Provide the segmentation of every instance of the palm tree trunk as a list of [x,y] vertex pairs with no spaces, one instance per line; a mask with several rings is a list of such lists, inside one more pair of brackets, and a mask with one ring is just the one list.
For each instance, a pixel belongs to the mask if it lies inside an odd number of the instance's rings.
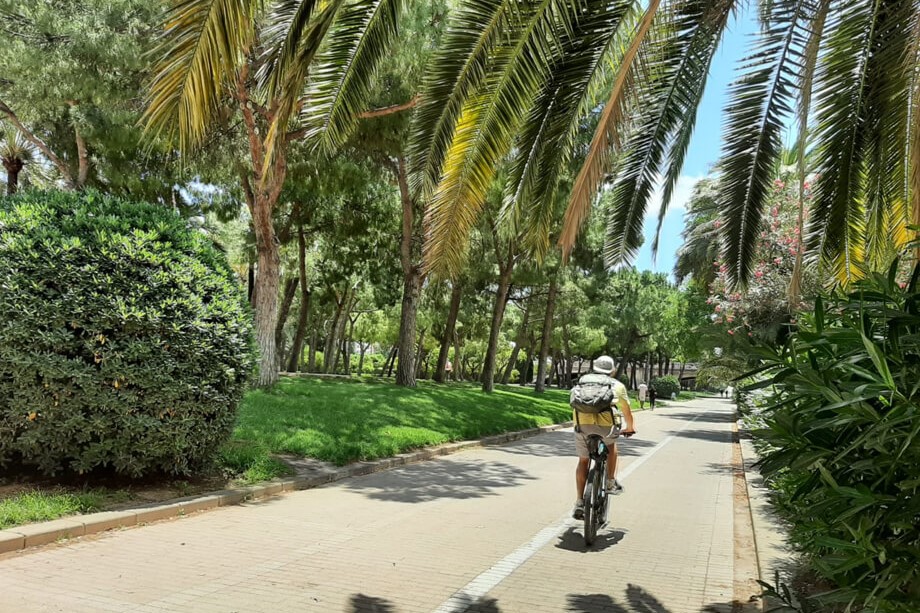
[[7,175],[6,193],[9,197],[13,195],[18,191],[19,176],[24,166],[24,161],[18,158],[5,158],[3,161],[3,165]]
[[535,385],[535,391],[541,393],[545,391],[546,383],[546,364],[549,354],[552,337],[555,304],[558,285],[558,270],[550,279],[547,302],[544,317],[540,350],[538,360],[537,375]]
[[436,368],[434,375],[434,381],[441,383],[445,382],[446,370],[446,366],[448,361],[450,346],[453,339],[461,302],[463,289],[461,283],[455,282],[452,289],[449,310],[443,336],[441,341]]

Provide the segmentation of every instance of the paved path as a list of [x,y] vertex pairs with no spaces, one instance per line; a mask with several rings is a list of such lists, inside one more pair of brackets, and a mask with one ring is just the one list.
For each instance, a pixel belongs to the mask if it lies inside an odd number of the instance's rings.
[[613,500],[612,523],[592,550],[584,549],[580,525],[567,518],[574,497],[572,433],[555,432],[507,445],[463,452],[449,457],[237,507],[228,508],[0,558],[0,612],[253,612],[442,613],[467,611],[485,613],[582,612],[698,613],[702,611],[731,611],[733,573],[732,412],[727,401],[709,400],[671,406],[637,414],[639,437],[623,444],[621,471],[626,492]]

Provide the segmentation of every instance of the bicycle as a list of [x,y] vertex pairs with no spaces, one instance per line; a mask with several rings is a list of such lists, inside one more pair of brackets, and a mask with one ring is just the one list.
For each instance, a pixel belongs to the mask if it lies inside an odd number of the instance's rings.
[[[608,522],[609,502],[609,494],[606,489],[607,475],[607,462],[609,451],[603,436],[592,434],[587,437],[587,445],[589,453],[589,471],[583,495],[584,507],[584,536],[586,545],[590,547],[595,542],[598,531],[606,526]],[[612,426],[608,436],[612,436],[621,429],[621,422],[619,412],[612,411],[614,417]],[[576,426],[580,429],[580,424]]]

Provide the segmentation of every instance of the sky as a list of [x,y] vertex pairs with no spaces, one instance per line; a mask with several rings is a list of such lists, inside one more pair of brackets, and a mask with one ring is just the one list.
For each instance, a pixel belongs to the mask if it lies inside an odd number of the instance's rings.
[[638,270],[651,270],[671,274],[676,258],[676,253],[682,242],[681,235],[684,225],[684,213],[695,182],[707,175],[711,168],[718,159],[721,152],[722,116],[727,97],[729,84],[733,81],[738,60],[746,55],[751,38],[757,27],[754,17],[747,12],[746,16],[733,22],[725,34],[719,51],[713,60],[706,90],[698,112],[695,130],[686,158],[683,170],[662,227],[657,257],[653,260],[651,251],[661,199],[660,189],[650,202],[645,221],[645,241],[636,260]]

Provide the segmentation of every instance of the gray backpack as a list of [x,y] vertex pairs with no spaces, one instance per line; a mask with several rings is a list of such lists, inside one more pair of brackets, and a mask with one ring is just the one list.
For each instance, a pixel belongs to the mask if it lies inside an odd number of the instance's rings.
[[615,391],[615,385],[619,382],[615,379],[601,374],[588,374],[581,377],[570,393],[570,407],[582,413],[600,413],[608,411],[612,408],[616,396]]

